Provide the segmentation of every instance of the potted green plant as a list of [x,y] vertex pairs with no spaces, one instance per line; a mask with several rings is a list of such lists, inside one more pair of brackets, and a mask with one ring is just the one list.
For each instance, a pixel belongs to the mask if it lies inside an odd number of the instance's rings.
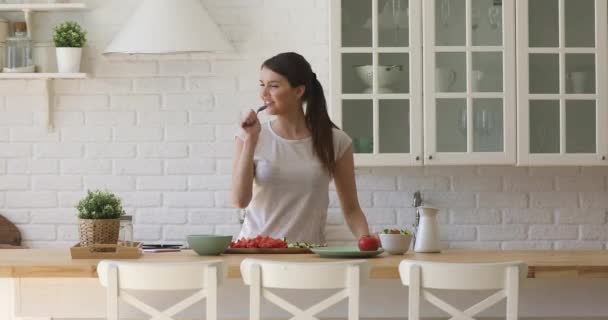
[[53,40],[56,48],[57,64],[58,72],[63,73],[76,73],[80,72],[80,65],[82,53],[82,48],[85,44],[87,40],[86,33],[77,22],[71,21],[66,21],[54,27]]
[[80,246],[89,246],[93,244],[116,244],[118,240],[120,224],[120,217],[125,214],[120,199],[112,193],[106,190],[98,190],[92,191],[88,190],[86,196],[80,200],[76,208],[78,210]]

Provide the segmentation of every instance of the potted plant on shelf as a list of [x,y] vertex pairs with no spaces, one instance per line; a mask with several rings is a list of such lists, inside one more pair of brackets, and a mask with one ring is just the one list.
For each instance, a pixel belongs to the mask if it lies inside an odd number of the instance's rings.
[[53,40],[56,47],[57,64],[58,72],[61,73],[76,73],[80,72],[80,67],[82,52],[82,48],[86,42],[86,33],[77,22],[72,21],[68,21],[57,25],[54,29]]
[[84,247],[96,244],[117,244],[119,235],[120,221],[120,217],[125,214],[120,199],[112,193],[106,190],[103,191],[99,190],[91,191],[89,190],[84,198],[80,200],[77,206],[79,222],[79,232],[80,246]]

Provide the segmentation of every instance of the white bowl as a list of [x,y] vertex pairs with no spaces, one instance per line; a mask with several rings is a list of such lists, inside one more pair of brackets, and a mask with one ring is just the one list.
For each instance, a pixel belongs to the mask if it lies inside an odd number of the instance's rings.
[[390,254],[395,255],[399,255],[403,254],[409,250],[412,237],[411,235],[403,234],[384,234],[379,234],[381,246],[384,250]]
[[[380,65],[376,67],[376,72],[378,75],[378,93],[390,93],[394,91],[389,87],[398,81],[400,77],[404,76],[403,66],[399,65]],[[364,65],[360,66],[356,66],[355,69],[357,74],[364,84],[365,84],[369,87],[364,91],[368,93],[372,91],[371,89],[373,84],[373,65]]]

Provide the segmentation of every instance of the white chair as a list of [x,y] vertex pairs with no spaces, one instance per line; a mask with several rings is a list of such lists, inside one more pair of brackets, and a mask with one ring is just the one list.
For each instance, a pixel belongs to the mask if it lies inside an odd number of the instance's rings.
[[[359,319],[359,288],[369,277],[370,268],[366,260],[351,260],[332,262],[291,262],[254,259],[249,258],[242,261],[240,268],[244,283],[250,286],[250,320],[261,320],[261,296],[292,314],[294,319],[318,319],[315,315],[344,299],[348,299],[348,320],[354,320]],[[280,297],[266,288],[283,289],[343,289],[309,308],[305,310],[301,309]]]
[[[475,315],[506,298],[506,320],[515,320],[518,316],[518,304],[519,284],[521,279],[526,277],[527,271],[527,265],[520,261],[492,263],[447,263],[414,261],[402,260],[399,266],[399,272],[403,284],[409,287],[408,320],[420,320],[420,308],[421,300],[425,299],[435,306],[451,315],[452,319],[473,320]],[[463,290],[500,290],[464,311],[459,310],[431,293],[426,289]]]
[[[226,274],[225,265],[221,260],[165,263],[145,263],[104,260],[98,264],[97,270],[102,287],[106,287],[107,307],[107,320],[119,320],[119,299],[132,305],[141,311],[151,316],[155,320],[167,320],[206,297],[206,320],[217,320],[217,288]],[[150,306],[124,290],[159,290],[166,291],[199,290],[195,293],[164,311],[160,311]]]

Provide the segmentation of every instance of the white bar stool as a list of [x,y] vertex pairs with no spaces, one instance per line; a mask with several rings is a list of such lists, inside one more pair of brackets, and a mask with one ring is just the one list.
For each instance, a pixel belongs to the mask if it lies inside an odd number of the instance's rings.
[[[519,261],[492,263],[449,263],[402,260],[399,266],[400,277],[404,285],[409,286],[408,320],[419,320],[421,298],[425,299],[435,306],[451,315],[452,319],[473,320],[475,315],[506,298],[506,320],[514,320],[518,319],[518,300],[520,280],[527,276],[527,264]],[[464,290],[499,290],[482,301],[463,311],[456,308],[425,289]]]
[[[197,302],[206,298],[206,320],[217,320],[217,288],[226,275],[225,264],[220,260],[165,263],[145,263],[104,260],[98,264],[97,269],[101,286],[106,287],[107,307],[107,320],[119,320],[119,311],[118,304],[119,300],[125,301],[155,319],[167,320]],[[197,292],[164,311],[160,311],[130,294],[124,290],[154,290],[161,291],[198,290]]]
[[[250,286],[250,320],[261,320],[261,296],[292,314],[294,319],[318,319],[315,315],[344,299],[348,299],[348,320],[354,320],[359,319],[359,287],[368,280],[370,270],[368,262],[364,260],[351,260],[331,262],[291,262],[254,259],[249,258],[242,261],[240,267],[242,276],[245,284]],[[281,289],[343,289],[309,308],[305,310],[300,309],[272,292],[266,288]]]

